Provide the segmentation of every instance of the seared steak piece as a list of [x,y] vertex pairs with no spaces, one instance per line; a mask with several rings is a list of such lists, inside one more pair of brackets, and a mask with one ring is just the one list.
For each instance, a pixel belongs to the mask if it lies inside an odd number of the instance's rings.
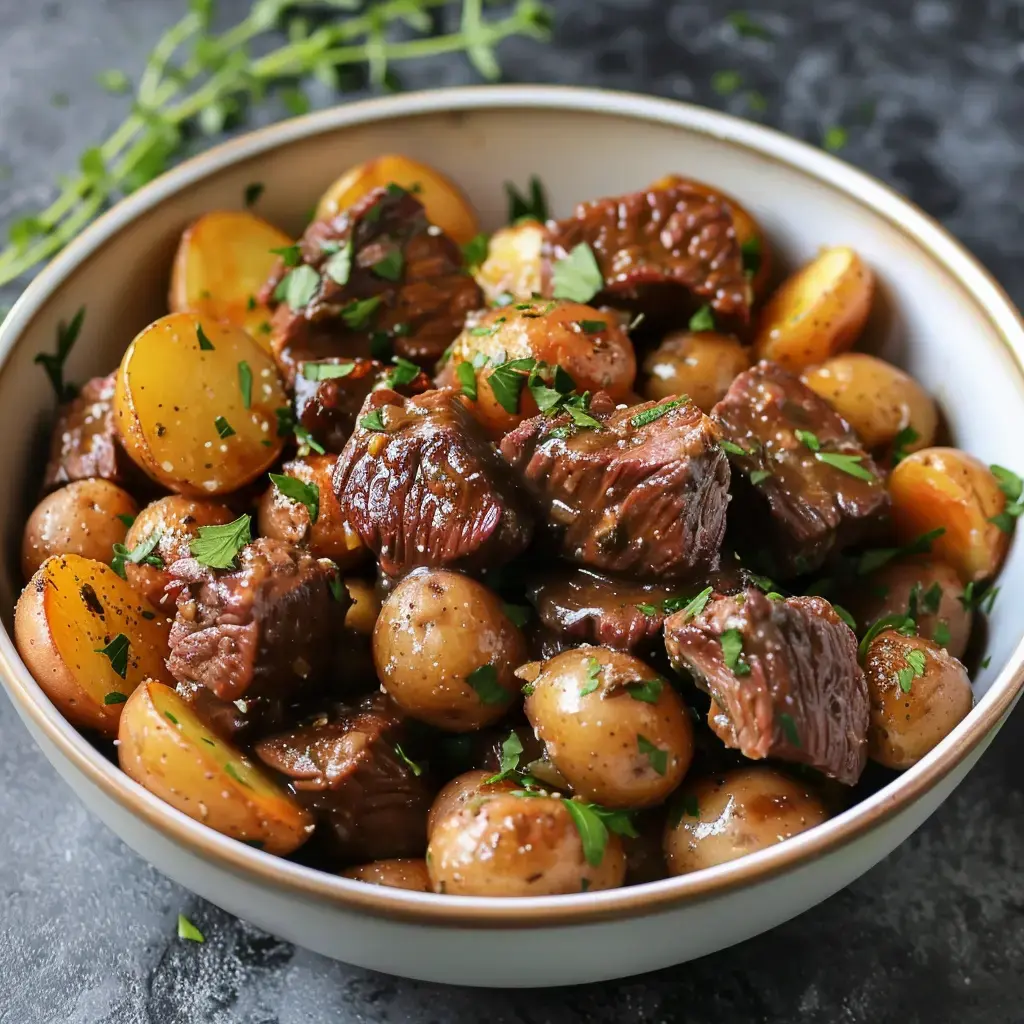
[[710,303],[715,312],[744,324],[749,316],[751,290],[744,272],[741,250],[734,231],[732,213],[727,204],[687,183],[580,203],[570,218],[548,222],[542,254],[546,293],[553,294],[555,263],[566,258],[576,246],[585,243],[591,248],[605,284],[594,304],[623,305],[662,315],[684,324],[697,306]]
[[43,487],[48,490],[79,479],[98,478],[121,484],[126,478],[136,476],[135,467],[118,442],[114,423],[113,404],[116,373],[105,377],[93,378],[86,383],[77,397],[60,407],[51,437],[49,460],[45,470]]
[[254,751],[263,763],[288,777],[298,800],[318,817],[317,834],[325,837],[334,855],[345,862],[364,862],[383,858],[423,856],[426,846],[426,821],[432,795],[421,776],[400,750],[403,737],[400,721],[379,698],[372,698],[357,708],[340,708],[331,714],[324,714],[305,727],[260,741]]
[[403,382],[404,375],[395,376],[399,369],[374,360],[333,357],[327,359],[298,362],[294,384],[294,417],[328,452],[340,452],[353,432],[358,414],[368,394],[376,387],[388,386],[406,397],[422,393],[434,387],[430,378],[422,371],[410,381]]
[[368,395],[355,430],[335,467],[334,487],[345,518],[379,559],[381,570],[390,577],[402,576],[418,566],[457,568],[472,571],[504,564],[527,548],[532,532],[532,520],[508,471],[453,390],[435,390],[407,400],[392,390],[380,389]]
[[[298,245],[299,265],[289,270],[281,261],[260,293],[259,301],[278,305],[272,321],[271,346],[283,374],[290,385],[300,360],[326,357],[380,355],[386,350],[430,368],[462,329],[468,313],[485,305],[480,288],[466,271],[460,247],[430,222],[416,197],[394,185],[372,191],[357,204],[330,220],[312,223]],[[304,287],[292,287],[299,280]]]
[[679,611],[666,621],[665,630],[667,652],[676,670],[690,672],[697,684],[713,697],[708,724],[724,743],[753,759],[771,757],[809,765],[847,785],[855,784],[864,768],[869,711],[867,683],[857,660],[857,638],[826,601],[816,596],[772,600],[754,587],[737,596],[714,596],[696,616]]
[[178,593],[176,618],[170,633],[169,670],[180,684],[201,684],[223,701],[244,700],[247,714],[294,698],[328,675],[341,636],[349,599],[343,586],[336,601],[330,586],[337,573],[333,563],[277,540],[259,538],[238,553],[238,569],[227,571],[215,571],[190,558],[173,563],[169,571],[185,584]]
[[535,580],[527,589],[527,597],[536,610],[541,623],[570,646],[586,643],[631,651],[655,639],[660,634],[667,616],[682,608],[710,584],[717,594],[743,590],[742,573],[719,571],[678,583],[651,583],[608,576],[586,569],[566,569],[549,573]]
[[[737,377],[724,397],[710,412],[720,432],[736,477],[751,486],[740,486],[735,505],[759,549],[771,548],[777,562],[773,569],[781,573],[804,573],[819,567],[831,553],[857,541],[878,526],[889,510],[889,499],[881,473],[850,426],[826,402],[795,377],[773,363],[764,361]],[[765,544],[766,524],[774,536],[775,544]]]
[[685,398],[615,409],[606,395],[598,394],[589,409],[601,427],[574,427],[571,414],[541,415],[525,421],[502,439],[501,454],[518,473],[545,511],[547,533],[567,559],[600,571],[657,579],[682,577],[715,566],[725,530],[729,480],[729,462],[717,445],[712,422]]

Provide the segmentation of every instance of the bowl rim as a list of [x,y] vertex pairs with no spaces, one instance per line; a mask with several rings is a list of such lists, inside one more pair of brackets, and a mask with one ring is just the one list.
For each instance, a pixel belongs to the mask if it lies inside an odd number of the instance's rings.
[[[1024,637],[985,694],[964,721],[919,763],[861,802],[819,826],[771,848],[701,872],[603,892],[514,899],[442,896],[368,885],[272,856],[222,835],[164,803],[120,771],[63,718],[29,674],[5,627],[0,633],[0,677],[17,708],[82,776],[120,806],[175,844],[250,883],[268,886],[281,894],[359,914],[438,927],[517,928],[564,926],[661,912],[749,888],[856,841],[932,790],[985,741],[1013,706],[1024,684]],[[228,141],[186,161],[112,207],[75,238],[25,289],[0,327],[0,373],[8,372],[11,353],[68,276],[113,238],[202,178],[296,141],[374,122],[424,115],[529,108],[566,113],[595,113],[654,123],[709,137],[785,166],[863,206],[901,232],[954,279],[967,300],[988,320],[1024,378],[1024,320],[998,282],[944,227],[890,187],[825,152],[773,129],[694,105],[631,93],[577,87],[516,85],[449,88],[367,100],[341,105],[266,127]]]

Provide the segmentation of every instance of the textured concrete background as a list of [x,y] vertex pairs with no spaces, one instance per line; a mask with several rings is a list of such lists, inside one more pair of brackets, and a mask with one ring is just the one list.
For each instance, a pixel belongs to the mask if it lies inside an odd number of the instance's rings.
[[[0,701],[0,1024],[194,1023],[294,1024],[486,1021],[490,1024],[601,1022],[765,1022],[1018,1024],[1024,1020],[1024,780],[1019,753],[1024,741],[1024,715],[1013,718],[969,780],[910,842],[848,890],[771,934],[704,961],[623,983],[547,992],[479,992],[403,982],[332,963],[250,929],[163,879],[86,814],[31,744],[6,700]],[[744,5],[713,0],[557,0],[557,41],[549,48],[509,42],[502,54],[508,80],[593,84],[652,92],[752,113],[741,94],[723,101],[709,86],[713,71],[737,69],[768,101],[759,118],[814,141],[833,123],[850,128],[845,157],[908,193],[965,241],[1024,303],[1024,3],[1015,0],[753,0],[746,7],[772,29],[774,40],[741,39],[723,23],[723,11]],[[95,72],[115,65],[133,72],[160,31],[180,14],[184,0],[0,0],[0,224],[48,198],[50,183],[122,118],[126,101],[102,95],[91,83]],[[404,74],[408,88],[472,81],[462,60],[426,62]],[[176,913],[187,914],[207,935],[203,947],[176,940]]]

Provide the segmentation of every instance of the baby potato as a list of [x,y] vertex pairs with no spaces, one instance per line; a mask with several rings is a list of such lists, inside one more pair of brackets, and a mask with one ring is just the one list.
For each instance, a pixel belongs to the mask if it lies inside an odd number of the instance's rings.
[[425,859],[394,858],[375,861],[341,871],[341,876],[371,884],[429,893],[433,891]]
[[292,245],[292,239],[272,225],[247,211],[213,211],[202,216],[185,230],[179,244],[172,270],[168,308],[173,312],[190,312],[241,326],[269,352],[271,311],[265,305],[257,304],[255,298],[276,265],[277,257],[271,250]]
[[504,779],[488,785],[487,780],[496,776],[497,772],[484,769],[475,769],[457,776],[446,784],[436,796],[429,810],[427,821],[427,834],[428,840],[436,823],[459,811],[468,804],[504,792],[508,792],[520,788],[518,784],[508,779]]
[[343,581],[351,603],[346,613],[345,627],[368,637],[372,635],[382,604],[376,588],[372,582],[356,577],[348,577]]
[[519,359],[534,359],[567,372],[579,392],[605,390],[615,401],[626,401],[631,394],[636,373],[635,352],[627,333],[614,313],[569,301],[536,301],[487,311],[473,327],[467,327],[452,345],[449,362],[439,376],[439,383],[465,387],[458,367],[466,362],[474,372],[476,398],[463,398],[476,419],[497,438],[525,419],[538,414],[538,407],[527,386],[522,389],[517,412],[509,412],[498,399],[488,381],[496,365]]
[[384,603],[373,631],[373,660],[383,689],[409,716],[450,732],[474,731],[494,722],[503,716],[521,692],[514,670],[527,658],[524,637],[505,612],[498,596],[473,578],[447,570],[416,571],[400,582]]
[[803,382],[827,401],[854,429],[867,447],[875,449],[892,443],[903,430],[912,430],[917,437],[901,446],[905,453],[929,446],[934,439],[938,422],[937,408],[932,398],[914,378],[883,360],[867,354],[849,352],[827,359],[822,365],[805,370],[802,376]]
[[826,821],[829,815],[821,799],[810,786],[766,765],[753,765],[688,782],[677,793],[665,827],[664,850],[669,874],[680,875],[719,865],[767,848]]
[[307,546],[314,556],[332,558],[343,572],[360,563],[368,552],[343,514],[334,491],[332,480],[337,454],[312,454],[284,463],[281,474],[316,488],[317,520],[311,525],[310,509],[303,502],[283,493],[274,481],[260,500],[258,515],[259,530],[262,535],[289,542],[294,545]]
[[750,276],[755,299],[763,298],[770,284],[773,261],[771,248],[767,237],[755,219],[743,205],[730,195],[702,182],[674,174],[667,174],[650,186],[654,191],[680,184],[687,184],[696,189],[702,194],[725,202],[732,211],[735,234],[743,252],[744,267]]
[[[173,578],[167,568],[176,560],[191,556],[191,541],[197,537],[200,527],[226,524],[236,520],[236,515],[223,503],[175,495],[170,495],[152,502],[138,514],[123,543],[130,553],[124,561],[125,574],[129,583],[152,604],[174,613],[176,595],[164,590]],[[142,559],[148,556],[162,562],[159,566]],[[133,560],[131,554],[136,554],[138,560]]]
[[668,335],[657,348],[646,357],[643,368],[647,376],[643,389],[645,399],[657,401],[674,396],[687,395],[706,414],[725,394],[735,377],[751,366],[749,352],[734,338],[713,332],[682,331]]
[[772,360],[795,373],[850,348],[860,335],[871,309],[875,286],[873,273],[853,250],[844,246],[824,250],[812,261],[784,281],[767,302],[759,318],[754,340],[755,358]]
[[531,686],[524,709],[538,737],[544,742],[549,759],[581,798],[612,808],[640,808],[660,803],[681,783],[693,757],[693,727],[687,710],[674,688],[645,663],[628,654],[603,647],[584,646],[561,653],[538,666],[526,665],[520,674]]
[[495,303],[509,294],[520,301],[527,301],[542,292],[542,274],[541,251],[544,238],[544,226],[536,220],[525,220],[497,230],[489,240],[487,257],[473,275],[489,303]]
[[118,759],[123,771],[142,786],[178,810],[221,833],[275,854],[285,855],[297,849],[313,833],[313,817],[244,754],[214,734],[172,687],[147,680],[134,692],[125,705],[118,730]]
[[107,565],[74,553],[48,557],[24,589],[15,609],[15,642],[22,659],[42,689],[62,714],[76,727],[94,729],[110,739],[116,735],[125,700],[144,678],[171,679],[165,665],[171,620],[156,610]]
[[21,552],[21,565],[24,578],[28,580],[46,559],[53,555],[74,553],[98,561],[109,561],[113,543],[123,543],[130,523],[138,511],[138,506],[129,494],[114,484],[101,478],[75,481],[47,495],[36,507],[25,524]]
[[973,613],[961,600],[964,589],[956,570],[946,563],[931,559],[908,559],[891,562],[865,578],[861,578],[848,594],[844,594],[841,603],[851,612],[862,631],[874,622],[892,615],[914,613],[920,635],[933,640],[955,658],[960,658],[966,649],[971,632]]
[[973,693],[967,671],[961,663],[936,644],[919,636],[908,637],[890,630],[881,633],[870,643],[864,663],[870,701],[870,721],[868,733],[868,757],[887,767],[900,770],[911,767],[929,752],[965,718],[973,706]]
[[555,895],[614,888],[623,883],[626,864],[619,836],[609,833],[596,865],[587,860],[579,831],[564,799],[546,796],[521,797],[508,793],[468,803],[460,810],[436,821],[428,844],[427,863],[434,891],[451,895],[510,897]]
[[932,447],[913,453],[898,464],[889,476],[888,487],[892,503],[890,519],[901,543],[909,543],[922,535],[941,528],[944,532],[932,541],[931,554],[955,567],[964,583],[987,580],[997,574],[1006,554],[1011,536],[991,521],[1006,507],[1006,498],[991,470],[974,457],[956,448]]
[[353,205],[372,190],[393,183],[413,193],[425,209],[428,220],[460,244],[469,243],[479,232],[479,225],[474,211],[460,189],[448,178],[432,167],[400,155],[388,154],[371,159],[348,170],[330,185],[319,201],[315,219],[327,220]]
[[175,313],[159,319],[136,336],[127,349],[117,372],[114,403],[117,431],[128,454],[147,474],[172,491],[195,497],[230,493],[256,478],[275,462],[285,441],[278,436],[276,410],[288,405],[283,386],[272,358],[241,328],[190,313]]

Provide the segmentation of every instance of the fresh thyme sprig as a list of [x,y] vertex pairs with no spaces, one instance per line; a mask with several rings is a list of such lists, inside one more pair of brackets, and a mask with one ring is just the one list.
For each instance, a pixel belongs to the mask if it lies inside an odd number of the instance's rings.
[[[63,181],[59,196],[45,209],[16,221],[10,228],[9,244],[0,253],[0,285],[11,282],[60,250],[114,198],[132,191],[161,173],[181,150],[188,133],[195,130],[216,135],[249,104],[261,100],[274,86],[287,86],[293,106],[303,106],[303,95],[294,84],[310,76],[336,90],[343,88],[338,69],[365,64],[371,84],[381,87],[391,84],[390,63],[463,51],[483,78],[495,79],[501,72],[493,47],[514,34],[545,40],[551,23],[541,0],[519,0],[506,16],[485,19],[482,0],[462,0],[459,31],[434,36],[430,11],[452,5],[446,0],[255,0],[243,21],[219,33],[211,30],[214,0],[189,0],[189,12],[165,33],[150,54],[136,88],[131,114],[104,142],[83,152],[78,173]],[[249,56],[249,44],[280,28],[287,28],[287,42],[258,56]],[[388,31],[401,24],[423,37],[392,41]],[[124,92],[124,77],[118,75],[118,92]]]

